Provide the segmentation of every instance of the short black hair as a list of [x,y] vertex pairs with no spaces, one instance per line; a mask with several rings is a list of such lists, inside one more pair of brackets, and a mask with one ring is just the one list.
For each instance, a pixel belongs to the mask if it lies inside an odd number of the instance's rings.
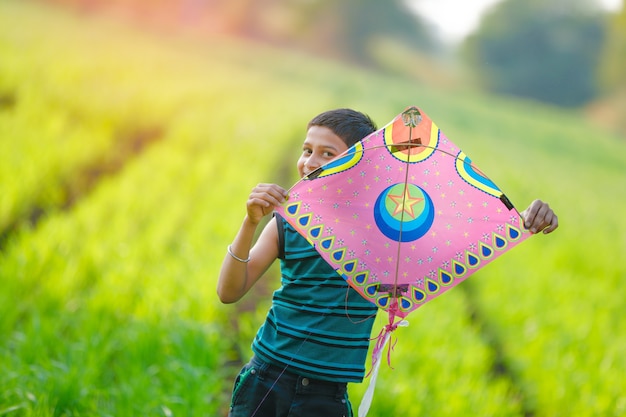
[[323,112],[312,119],[307,126],[307,130],[313,126],[319,126],[328,128],[345,142],[348,148],[378,129],[372,119],[366,114],[347,108],[340,108]]

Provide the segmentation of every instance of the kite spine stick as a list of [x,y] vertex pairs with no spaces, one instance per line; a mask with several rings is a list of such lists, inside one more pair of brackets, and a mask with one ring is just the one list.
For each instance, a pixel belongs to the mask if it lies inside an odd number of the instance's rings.
[[[406,199],[408,191],[409,168],[410,164],[410,159],[411,153],[409,153],[409,157],[406,162],[404,185],[402,200],[402,206],[403,208],[401,214],[399,230],[396,268],[394,278],[394,285],[392,291],[392,304],[393,302],[397,303],[397,298],[399,297],[398,290],[398,277],[400,265],[401,246],[403,230],[405,212],[404,207],[406,203]],[[409,125],[409,143],[412,137],[413,126]]]

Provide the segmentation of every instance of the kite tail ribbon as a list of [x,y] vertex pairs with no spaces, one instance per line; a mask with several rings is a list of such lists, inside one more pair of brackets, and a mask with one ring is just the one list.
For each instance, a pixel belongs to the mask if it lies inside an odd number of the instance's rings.
[[[393,332],[399,327],[408,327],[408,321],[402,320],[394,323],[395,312],[390,309],[389,314],[389,324],[385,325],[379,334],[376,338],[376,344],[373,349],[372,356],[372,368],[368,374],[370,381],[367,389],[361,401],[358,411],[358,417],[366,417],[372,402],[381,361],[380,360],[383,352],[390,339]],[[389,346],[387,353],[387,360],[390,367],[391,365],[391,352],[395,344],[395,342]]]

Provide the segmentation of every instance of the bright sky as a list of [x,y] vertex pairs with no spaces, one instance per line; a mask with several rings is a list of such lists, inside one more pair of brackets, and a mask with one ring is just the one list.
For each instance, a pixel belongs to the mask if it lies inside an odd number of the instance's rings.
[[[444,37],[448,40],[454,42],[460,40],[472,31],[478,26],[481,14],[485,12],[488,8],[502,0],[414,0],[413,6],[423,17],[433,22],[439,29]],[[597,0],[608,10],[620,10],[623,4],[622,0]]]

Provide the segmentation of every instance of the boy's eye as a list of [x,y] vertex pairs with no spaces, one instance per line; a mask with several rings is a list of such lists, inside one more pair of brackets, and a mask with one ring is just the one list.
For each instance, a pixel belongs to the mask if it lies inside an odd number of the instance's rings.
[[[326,159],[332,159],[336,156],[334,152],[330,151],[320,151],[321,153],[321,157],[325,158]],[[315,153],[313,149],[311,148],[304,148],[302,149],[303,155],[309,156],[314,154]]]

